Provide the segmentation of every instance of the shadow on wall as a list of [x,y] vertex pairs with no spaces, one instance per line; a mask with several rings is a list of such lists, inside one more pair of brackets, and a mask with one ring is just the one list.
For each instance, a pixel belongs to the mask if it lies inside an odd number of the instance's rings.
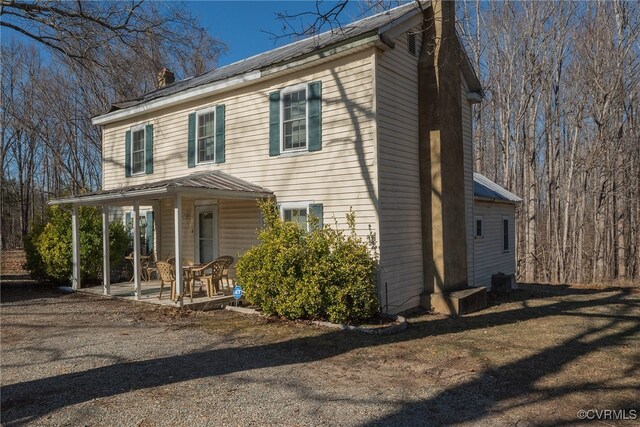
[[[549,402],[578,390],[605,388],[609,391],[628,388],[611,383],[604,384],[591,382],[588,377],[580,384],[537,387],[541,380],[592,352],[618,345],[640,332],[640,319],[637,315],[638,302],[624,298],[632,291],[627,289],[586,300],[554,302],[540,307],[530,308],[524,305],[510,310],[460,318],[454,323],[448,318],[413,324],[404,334],[390,336],[353,336],[341,331],[330,332],[317,336],[298,338],[282,342],[239,348],[204,350],[187,354],[133,362],[114,361],[112,365],[2,386],[1,391],[2,423],[33,421],[63,407],[123,393],[203,378],[207,378],[277,366],[286,366],[323,360],[358,349],[465,331],[515,323],[549,316],[597,317],[599,325],[582,331],[550,348],[511,363],[486,370],[478,377],[447,389],[427,400],[403,403],[401,408],[381,419],[375,421],[372,425],[405,425],[429,421],[415,416],[437,410],[444,421],[474,421],[494,410],[505,410],[513,405],[513,391],[503,385],[515,382],[529,403]],[[575,310],[608,306],[615,307],[616,314],[582,313]],[[58,395],[57,400],[50,399],[50,395]],[[616,325],[616,330],[610,331],[612,325]]]

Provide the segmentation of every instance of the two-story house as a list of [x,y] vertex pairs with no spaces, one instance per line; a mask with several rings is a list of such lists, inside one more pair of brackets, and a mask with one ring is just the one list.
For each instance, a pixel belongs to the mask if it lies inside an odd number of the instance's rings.
[[[224,254],[236,257],[257,242],[257,231],[262,220],[255,200],[275,196],[283,217],[305,225],[311,212],[325,222],[344,226],[346,212],[355,210],[359,234],[366,235],[371,227],[378,239],[380,259],[378,282],[382,307],[393,313],[416,307],[428,295],[473,284],[474,203],[471,104],[481,100],[481,86],[454,32],[449,34],[449,64],[432,66],[431,74],[436,86],[452,78],[456,99],[448,113],[455,127],[454,138],[434,138],[437,130],[423,119],[436,102],[419,77],[434,52],[425,43],[437,13],[427,1],[420,7],[414,2],[350,24],[336,31],[320,34],[175,83],[165,71],[162,87],[139,98],[113,105],[110,111],[92,119],[103,131],[103,190],[54,201],[74,206],[74,287],[79,286],[77,205],[102,205],[106,231],[112,213],[131,211],[136,259],[140,252],[140,218],[146,223],[148,248],[160,258],[175,256],[178,271],[185,262],[203,262]],[[142,284],[137,274],[134,287],[140,296]],[[105,271],[109,271],[107,242],[105,237]],[[109,275],[105,275],[104,292],[109,293]],[[441,95],[438,108],[448,101]]]

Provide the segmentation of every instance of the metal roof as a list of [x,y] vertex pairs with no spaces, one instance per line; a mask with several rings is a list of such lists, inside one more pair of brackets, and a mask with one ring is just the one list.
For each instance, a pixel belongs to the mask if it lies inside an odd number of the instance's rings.
[[474,171],[474,198],[488,199],[496,201],[501,201],[511,203],[518,203],[522,201],[522,199],[489,179],[481,174]]
[[202,195],[242,198],[252,198],[267,197],[274,194],[271,190],[265,188],[223,172],[219,171],[211,171],[197,173],[182,177],[105,190],[62,198],[50,200],[48,204],[99,204],[114,201],[123,201],[148,198],[149,199],[167,197],[173,194],[180,193],[198,192]]
[[132,107],[155,99],[175,94],[185,90],[223,80],[235,76],[279,64],[310,54],[323,48],[362,36],[375,33],[383,27],[402,18],[406,15],[412,15],[420,10],[416,2],[412,2],[370,17],[365,18],[350,24],[262,53],[193,77],[178,81],[165,87],[148,93],[138,98],[113,104],[111,111]]

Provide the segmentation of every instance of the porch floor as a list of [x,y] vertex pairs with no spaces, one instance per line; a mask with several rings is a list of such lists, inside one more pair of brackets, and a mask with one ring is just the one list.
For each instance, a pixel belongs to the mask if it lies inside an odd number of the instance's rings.
[[[136,300],[134,292],[134,283],[130,282],[112,283],[110,286],[110,297],[145,303],[179,308],[179,304],[169,299],[170,288],[166,285],[163,291],[163,299],[159,300],[160,286],[161,282],[158,280],[149,280],[151,281],[141,283],[141,296],[140,300]],[[211,298],[207,297],[205,288],[199,293],[199,286],[197,283],[192,302],[189,296],[184,297],[182,308],[186,309],[207,311],[208,310],[219,309],[235,301],[234,297],[230,294],[230,290],[226,290],[224,295],[220,294]],[[81,292],[98,295],[104,295],[102,285],[78,289]]]

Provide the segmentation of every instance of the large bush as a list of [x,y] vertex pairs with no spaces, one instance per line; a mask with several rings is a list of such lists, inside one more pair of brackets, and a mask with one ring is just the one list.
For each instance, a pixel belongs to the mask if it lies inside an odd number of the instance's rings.
[[[45,224],[35,226],[25,241],[25,247],[27,259],[27,267],[34,278],[49,280],[58,283],[67,283],[72,275],[72,221],[70,212],[58,206],[54,206],[48,210],[48,220]],[[93,207],[80,207],[79,212],[81,275],[83,280],[98,279],[102,272],[103,263],[102,244],[102,222],[100,210]],[[112,222],[109,227],[110,249],[110,260],[111,266],[114,270],[122,262],[129,244],[129,236],[122,222]]]
[[375,239],[371,232],[367,243],[355,233],[355,213],[347,213],[348,234],[334,226],[317,227],[318,220],[311,217],[311,231],[305,230],[296,223],[286,222],[280,218],[276,205],[272,202],[264,202],[260,205],[264,218],[264,226],[259,235],[260,244],[247,251],[238,261],[236,271],[246,297],[250,302],[259,306],[265,313],[279,315],[291,319],[325,319],[335,322],[359,322],[375,316],[379,309],[375,281],[377,262]]

